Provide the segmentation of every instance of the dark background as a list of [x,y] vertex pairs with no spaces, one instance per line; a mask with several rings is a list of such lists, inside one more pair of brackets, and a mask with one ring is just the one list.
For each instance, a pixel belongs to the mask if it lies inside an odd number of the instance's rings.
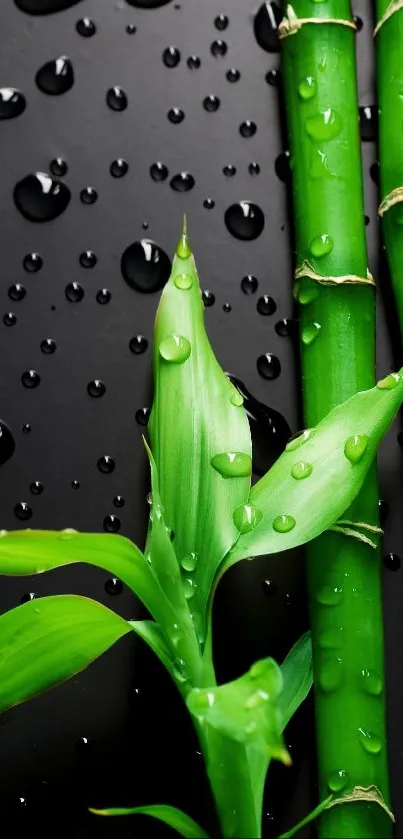
[[[286,186],[278,176],[285,170],[278,109],[279,91],[274,73],[279,64],[279,54],[261,49],[253,31],[258,4],[244,0],[184,0],[157,8],[137,8],[122,0],[83,0],[58,13],[39,16],[22,12],[11,0],[3,0],[0,12],[0,85],[17,87],[27,99],[22,115],[2,122],[0,136],[1,285],[0,290],[0,417],[12,429],[16,451],[0,468],[1,527],[103,529],[105,516],[119,516],[121,532],[143,545],[146,516],[147,469],[136,412],[151,404],[151,346],[141,355],[129,351],[130,338],[142,334],[150,343],[158,294],[141,294],[123,280],[119,259],[127,246],[148,236],[172,256],[184,210],[188,215],[191,238],[204,288],[215,294],[215,304],[206,309],[207,327],[222,366],[243,381],[255,397],[283,414],[293,433],[299,428],[296,339],[276,333],[276,323],[293,315],[290,287],[292,264]],[[164,802],[179,805],[208,827],[213,825],[208,787],[190,724],[165,673],[139,639],[128,636],[78,678],[0,717],[0,805],[3,836],[20,835],[26,830],[81,839],[96,837],[169,836],[171,831],[146,819],[101,820],[87,814],[86,807]],[[219,678],[235,678],[258,656],[272,654],[280,659],[306,626],[302,553],[238,565],[223,583],[216,602],[217,661]],[[286,736],[294,758],[293,769],[271,768],[264,819],[266,835],[274,835],[292,824],[317,802],[312,707],[307,702]],[[111,586],[105,573],[79,566],[32,578],[1,578],[0,611],[17,606],[25,595],[73,592],[95,597],[127,618],[141,617],[142,609],[127,590]],[[398,786],[403,767],[403,735],[399,719],[402,699],[402,573],[384,568],[385,585],[390,751],[395,813],[401,822],[403,805]],[[63,179],[72,193],[69,205],[57,218],[41,224],[25,219],[13,201],[14,185],[33,172],[50,172],[50,162],[61,156],[69,168]],[[381,495],[389,505],[384,553],[401,551],[401,454],[395,425],[380,455]],[[227,207],[243,199],[255,202],[265,214],[265,229],[254,241],[239,241],[229,233],[223,220]],[[371,62],[372,26],[364,0],[357,0],[354,11],[364,22],[358,36],[360,105],[374,105]],[[372,271],[379,277],[376,187],[369,170],[376,159],[376,144],[363,143],[368,241]],[[62,95],[48,96],[35,83],[36,73],[46,62],[63,55],[70,57],[76,80]],[[379,303],[378,364],[382,376],[396,366],[391,347],[395,321],[387,334],[381,289]],[[269,352],[281,362],[281,375],[269,381],[258,374],[257,358]],[[119,113],[107,106],[106,91],[118,84],[127,94],[128,107]],[[194,175],[195,187],[183,193],[172,190],[169,179],[184,170]],[[176,67],[165,67],[161,54],[170,44],[179,48],[180,60]],[[97,26],[92,38],[79,35],[75,23],[87,15]],[[24,270],[24,255],[39,252],[44,264],[37,273]],[[70,282],[80,283],[85,293],[81,302],[69,302],[64,291]],[[266,294],[273,298],[277,309],[267,317],[257,311],[258,298]],[[166,181],[154,182],[148,170],[159,160],[170,170]],[[241,291],[241,279],[250,273],[259,280],[258,290],[251,296]],[[110,175],[110,164],[122,157],[130,167],[121,179]],[[100,473],[96,463],[104,454],[114,458],[117,467],[109,474]],[[97,378],[107,386],[102,398],[90,397],[86,385]],[[97,264],[89,269],[79,264],[79,255],[88,249],[96,254]],[[40,375],[38,387],[24,387],[20,377],[31,369]],[[99,193],[93,205],[82,203],[79,193],[90,185]],[[255,136],[242,137],[238,127],[246,119],[257,123]],[[205,111],[202,102],[211,93],[221,100],[217,112]],[[210,44],[220,38],[229,46],[225,56],[213,56]],[[173,125],[166,116],[171,107],[183,108],[185,119]],[[96,293],[106,287],[113,295],[107,305],[97,302]],[[228,27],[221,32],[213,22],[218,14],[229,15]],[[55,340],[56,350],[48,355],[41,350],[42,340]],[[30,507],[33,516],[21,522],[19,501]],[[240,80],[231,83],[225,75],[231,67],[240,70]],[[192,70],[186,63],[191,54],[200,57],[201,67]],[[43,482],[43,492],[35,496],[29,487],[34,480]],[[233,177],[222,174],[228,164],[237,168]],[[114,507],[114,496],[123,495],[124,507]],[[260,173],[249,174],[250,163],[259,163]],[[202,203],[209,197],[216,203],[210,210]]]

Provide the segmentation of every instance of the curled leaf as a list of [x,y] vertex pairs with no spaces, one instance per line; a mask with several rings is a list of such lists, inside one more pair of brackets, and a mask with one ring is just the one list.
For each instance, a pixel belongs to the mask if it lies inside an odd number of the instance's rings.
[[151,816],[163,822],[176,830],[179,834],[187,839],[208,839],[208,834],[190,817],[182,811],[177,808],[167,805],[149,805],[140,807],[126,808],[112,808],[101,810],[90,808],[90,812],[97,815],[106,816],[145,815]]

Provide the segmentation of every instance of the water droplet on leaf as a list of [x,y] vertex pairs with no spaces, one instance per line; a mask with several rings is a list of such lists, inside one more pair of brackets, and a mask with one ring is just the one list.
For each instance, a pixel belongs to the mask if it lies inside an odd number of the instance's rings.
[[251,475],[252,469],[252,460],[249,454],[238,452],[227,452],[216,454],[210,461],[213,468],[224,478],[247,477]]
[[360,462],[368,447],[369,439],[366,435],[353,435],[346,440],[344,447],[344,453],[347,459],[354,465]]
[[177,335],[168,335],[159,343],[159,352],[161,356],[165,361],[180,364],[184,363],[189,357],[191,353],[191,345],[186,337]]
[[315,96],[316,92],[316,81],[313,77],[308,75],[299,82],[298,88],[298,92],[301,99],[306,100],[310,100]]
[[291,515],[284,514],[274,517],[272,525],[274,530],[279,533],[286,533],[290,531],[295,527],[296,523],[295,519]]
[[247,533],[255,528],[263,518],[263,514],[258,508],[251,504],[244,504],[235,509],[233,516],[234,523],[236,527],[241,534]]

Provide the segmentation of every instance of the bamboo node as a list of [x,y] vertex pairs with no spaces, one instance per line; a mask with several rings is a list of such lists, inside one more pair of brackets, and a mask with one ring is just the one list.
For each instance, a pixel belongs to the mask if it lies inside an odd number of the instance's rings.
[[[286,13],[278,28],[279,39],[283,39],[297,33],[304,24],[337,24],[345,26],[355,30],[357,29],[355,22],[347,19],[310,17],[311,18],[298,18],[291,4],[286,6]],[[397,2],[403,3],[403,0],[397,0]]]
[[[381,217],[392,207],[397,204],[403,202],[403,187],[400,186],[390,191],[382,201],[378,208],[378,215]],[[403,0],[401,0],[402,6],[403,9]]]
[[350,802],[363,801],[377,803],[387,814],[393,823],[396,821],[393,813],[387,805],[379,789],[374,784],[367,787],[359,786],[355,786],[352,792],[341,795],[337,798],[333,798],[329,803],[326,809],[329,809],[334,806]]
[[297,268],[294,275],[294,279],[297,281],[303,277],[307,277],[323,285],[361,284],[370,285],[375,285],[374,278],[367,268],[367,272],[366,277],[361,277],[357,275],[327,276],[322,276],[317,274],[309,262],[305,260],[304,261],[301,266]]
[[378,22],[374,30],[374,38],[376,36],[383,25],[393,14],[403,8],[403,0],[392,0],[387,7],[385,12]]

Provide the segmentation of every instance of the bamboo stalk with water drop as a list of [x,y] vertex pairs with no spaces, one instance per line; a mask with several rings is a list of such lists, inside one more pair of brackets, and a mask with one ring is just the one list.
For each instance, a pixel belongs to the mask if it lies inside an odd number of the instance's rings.
[[[294,0],[281,26],[284,89],[292,165],[294,219],[296,239],[296,278],[295,294],[299,308],[304,422],[310,428],[336,405],[358,391],[373,385],[375,372],[375,292],[367,267],[355,65],[355,31],[348,0],[326,0],[319,4],[309,0]],[[348,537],[345,533],[327,532],[307,547],[307,570],[313,645],[316,721],[320,800],[332,793],[340,802],[325,811],[318,821],[319,836],[339,839],[389,837],[392,832],[389,803],[385,718],[383,639],[380,550]],[[378,496],[376,471],[374,467],[357,499],[343,517],[346,521],[363,522],[375,528],[378,524]],[[357,458],[366,441],[357,439]],[[301,471],[301,477],[309,479],[309,470]]]

